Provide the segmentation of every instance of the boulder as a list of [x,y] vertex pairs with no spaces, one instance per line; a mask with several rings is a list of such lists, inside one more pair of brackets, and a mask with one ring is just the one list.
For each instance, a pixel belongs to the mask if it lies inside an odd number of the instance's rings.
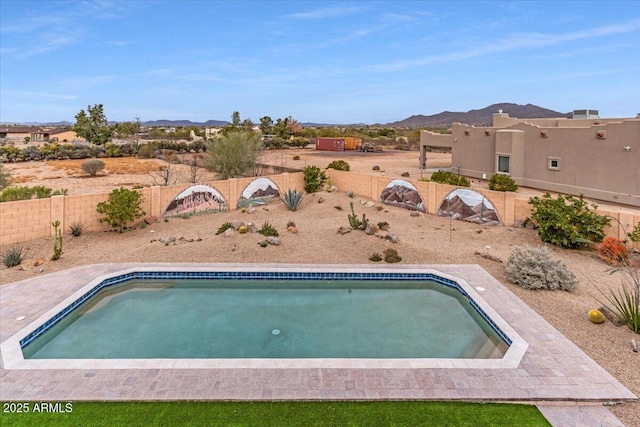
[[149,225],[158,221],[158,218],[155,216],[150,216],[144,219],[144,223],[145,223]]
[[376,234],[375,233],[375,227],[370,223],[368,223],[367,226],[364,231],[365,231],[365,234],[370,235]]
[[255,233],[258,232],[258,228],[257,227],[254,223],[250,222],[246,224],[247,232],[251,233]]
[[376,165],[375,164],[372,168],[372,170],[377,171],[381,170],[380,169],[380,166]]
[[165,245],[175,241],[176,239],[175,237],[169,236],[165,236],[159,239],[160,242],[165,244]]
[[403,177],[408,177],[410,176],[409,172],[404,172],[400,175]]
[[236,221],[234,222],[233,223],[233,228],[237,231],[242,227],[247,225],[242,221]]
[[235,229],[234,228],[230,228],[226,230],[222,233],[222,236],[226,238],[227,238],[235,233]]
[[275,246],[279,246],[281,243],[280,239],[278,237],[272,236],[268,236],[266,240],[267,244]]
[[338,229],[337,233],[341,234],[343,235],[351,232],[351,228],[350,227],[342,226]]
[[399,241],[399,237],[395,234],[391,233],[387,233],[385,236],[385,240],[386,240],[392,243],[396,243]]

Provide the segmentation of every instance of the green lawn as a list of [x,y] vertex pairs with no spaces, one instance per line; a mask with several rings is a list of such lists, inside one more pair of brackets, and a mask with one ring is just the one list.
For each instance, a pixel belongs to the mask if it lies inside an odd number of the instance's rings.
[[[41,407],[34,402],[28,402],[29,413],[7,413],[7,403],[3,403],[3,411],[0,419],[2,427],[17,426],[110,426],[307,426],[503,426],[550,426],[535,406],[504,404],[487,404],[451,402],[384,401],[366,402],[343,402],[74,402],[66,407],[67,413],[34,413]],[[65,409],[65,401],[59,407]]]

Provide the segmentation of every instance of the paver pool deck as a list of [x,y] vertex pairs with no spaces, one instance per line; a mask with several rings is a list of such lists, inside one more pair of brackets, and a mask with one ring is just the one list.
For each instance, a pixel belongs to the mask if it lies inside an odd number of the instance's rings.
[[[285,358],[272,368],[235,367],[231,368],[202,367],[195,358],[192,365],[179,364],[180,368],[128,368],[113,360],[98,368],[73,368],[72,364],[54,369],[6,369],[4,361],[0,362],[0,399],[4,401],[31,400],[43,401],[100,400],[364,400],[390,399],[527,402],[537,404],[553,425],[571,425],[570,417],[578,417],[583,425],[622,425],[605,409],[604,404],[637,400],[636,396],[483,269],[476,265],[393,266],[414,271],[418,268],[428,268],[463,279],[473,286],[485,288],[481,296],[529,345],[517,366],[506,368],[451,367],[445,363],[435,368],[417,367],[413,365],[375,368],[358,366],[357,362],[347,364],[343,367],[289,367]],[[0,286],[0,343],[4,342],[22,329],[98,277],[137,267],[159,269],[168,267],[185,269],[220,268],[223,264],[199,264],[127,263],[88,265]],[[286,269],[303,267],[299,265],[272,265]],[[373,271],[385,269],[376,266],[365,266]],[[239,264],[227,264],[237,269]],[[334,266],[343,269],[350,266]]]

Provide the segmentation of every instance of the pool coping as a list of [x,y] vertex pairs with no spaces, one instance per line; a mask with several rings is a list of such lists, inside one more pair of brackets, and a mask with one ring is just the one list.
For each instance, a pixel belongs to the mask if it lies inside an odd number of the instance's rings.
[[[482,296],[529,345],[517,367],[490,369],[478,368],[414,368],[408,365],[393,369],[333,368],[298,369],[294,368],[263,369],[229,368],[155,368],[123,369],[114,364],[110,369],[87,369],[72,367],[65,369],[6,369],[0,360],[0,401],[34,400],[108,400],[113,401],[148,400],[372,400],[383,399],[494,401],[590,405],[637,400],[636,396],[493,277],[478,265],[399,265],[393,269],[428,268],[463,279],[487,290]],[[124,263],[85,265],[0,286],[0,341],[4,342],[25,327],[24,323],[39,317],[95,278],[125,269],[140,267],[155,269],[164,265],[183,269],[214,266],[247,267],[241,264],[212,264]],[[389,267],[375,265],[356,266],[372,272]],[[328,268],[344,268],[348,265],[324,265]],[[276,268],[286,268],[284,264],[278,264]],[[23,321],[15,320],[26,315]]]
[[[481,296],[488,291],[484,288],[476,289],[462,278],[420,265],[409,265],[398,268],[390,267],[373,270],[367,266],[342,265],[256,264],[249,266],[231,266],[227,264],[214,265],[185,268],[174,266],[145,266],[128,268],[118,272],[98,276],[5,341],[0,344],[0,350],[5,369],[113,369],[114,366],[120,369],[205,369],[209,368],[282,369],[347,368],[370,369],[396,369],[409,367],[417,369],[440,368],[450,368],[501,369],[517,367],[528,346],[522,338]],[[144,359],[25,359],[22,352],[21,342],[41,326],[47,323],[68,307],[81,300],[86,300],[86,296],[100,285],[116,277],[141,273],[179,273],[185,271],[192,273],[228,272],[233,273],[255,272],[274,273],[339,273],[352,274],[357,273],[418,274],[431,275],[454,282],[471,298],[501,332],[508,337],[511,343],[504,356],[498,359],[444,358],[298,358],[276,359],[255,358],[179,359],[162,358]]]

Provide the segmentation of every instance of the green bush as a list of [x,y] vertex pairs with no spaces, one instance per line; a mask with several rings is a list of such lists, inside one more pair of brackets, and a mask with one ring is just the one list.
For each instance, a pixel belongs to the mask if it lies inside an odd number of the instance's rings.
[[262,142],[255,134],[246,132],[231,132],[214,139],[207,142],[207,149],[211,155],[208,161],[209,167],[217,173],[219,179],[224,180],[234,177],[242,176],[254,169],[258,160],[262,147]]
[[559,260],[553,259],[553,252],[546,247],[532,248],[527,246],[523,249],[516,247],[512,252],[505,267],[507,279],[513,283],[518,285],[526,289],[543,289],[572,291],[577,285],[574,274],[568,270],[567,266]]
[[96,176],[97,173],[105,168],[105,164],[104,161],[97,159],[89,159],[82,162],[80,167],[83,171],[91,176]]
[[54,190],[48,187],[40,186],[29,187],[27,186],[18,186],[16,187],[9,187],[4,189],[0,195],[0,202],[5,202],[34,199],[47,198],[57,195],[67,195],[67,189],[58,190]]
[[304,188],[305,192],[310,193],[316,192],[328,179],[324,171],[322,171],[316,166],[307,166],[304,170]]
[[0,164],[0,191],[1,191],[8,187],[11,183],[12,178],[11,173],[9,170],[5,170],[4,165],[1,161]]
[[[538,233],[542,241],[566,248],[577,248],[584,247],[590,242],[601,242],[605,236],[603,229],[610,224],[611,219],[606,216],[601,216],[592,211],[582,195],[577,198],[570,195],[560,195],[554,200],[548,192],[541,197],[531,197],[528,202],[534,207],[530,217],[538,226]],[[597,206],[592,204],[591,206],[594,210]]]
[[455,186],[470,187],[470,181],[465,177],[459,176],[450,171],[438,170],[431,175],[431,181]]
[[342,160],[335,160],[330,163],[327,167],[327,169],[333,169],[343,171],[348,171],[350,170],[350,166],[346,161]]
[[279,236],[277,229],[268,222],[265,221],[262,226],[262,227],[258,232],[266,237],[270,236],[274,236],[275,237]]
[[228,222],[225,222],[220,226],[216,232],[216,235],[219,235],[225,232],[226,230],[231,228],[232,229],[234,228],[232,223]]
[[143,198],[140,192],[123,188],[113,190],[110,194],[107,202],[100,202],[97,206],[97,212],[102,215],[99,222],[106,222],[118,230],[121,234],[125,226],[130,223],[146,214],[141,207]]
[[488,183],[490,190],[508,192],[506,191],[513,192],[518,189],[518,185],[515,182],[510,176],[503,174],[493,174]]
[[631,241],[636,242],[640,242],[640,222],[638,222],[634,228],[634,229],[632,232],[628,233],[628,237],[629,237]]

